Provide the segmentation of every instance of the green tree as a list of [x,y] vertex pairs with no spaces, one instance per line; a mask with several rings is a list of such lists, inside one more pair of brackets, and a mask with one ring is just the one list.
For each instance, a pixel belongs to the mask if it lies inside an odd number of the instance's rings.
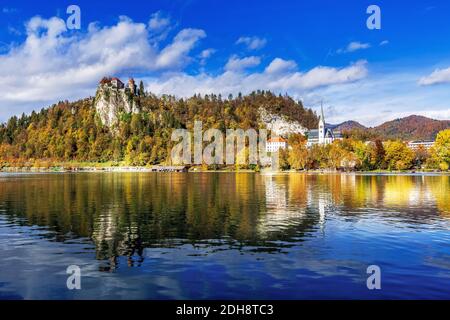
[[145,97],[145,91],[143,81],[141,80],[139,84],[139,96],[141,97]]
[[363,170],[372,170],[371,157],[371,152],[370,145],[365,143],[361,141],[352,141],[353,148],[357,161],[357,168]]

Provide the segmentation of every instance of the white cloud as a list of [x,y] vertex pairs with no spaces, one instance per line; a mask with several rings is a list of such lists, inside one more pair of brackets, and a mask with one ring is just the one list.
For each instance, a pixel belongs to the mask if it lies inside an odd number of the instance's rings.
[[54,17],[49,19],[34,17],[26,23],[26,39],[22,44],[9,46],[6,52],[0,55],[0,75],[4,82],[0,96],[0,117],[4,120],[10,115],[39,109],[60,100],[81,98],[93,95],[97,81],[106,75],[131,75],[135,72],[155,72],[159,70],[178,70],[190,61],[189,54],[199,40],[205,36],[205,31],[197,29],[182,29],[164,49],[158,50],[149,40],[149,28],[146,24],[134,22],[125,16],[115,25],[107,27],[90,24],[87,33],[67,33],[65,23],[62,19]]
[[249,50],[257,50],[262,48],[266,45],[267,41],[265,38],[260,38],[255,36],[253,37],[240,37],[236,42],[236,44],[245,44]]
[[366,49],[370,47],[370,44],[366,43],[355,42],[351,42],[347,47],[347,51],[349,52],[358,51],[356,50]]
[[267,72],[268,66],[261,72],[226,71],[217,75],[202,73],[198,75],[189,75],[185,73],[170,74],[163,77],[153,77],[145,79],[146,87],[155,94],[172,93],[181,97],[188,97],[195,93],[207,94],[214,93],[225,96],[231,93],[235,95],[239,92],[246,94],[259,89],[270,90],[275,93],[287,93],[296,99],[301,99],[307,107],[319,107],[321,99],[325,101],[326,105],[331,105],[334,112],[326,114],[327,122],[332,123],[338,123],[348,120],[356,120],[367,126],[375,126],[389,120],[414,114],[421,115],[441,120],[450,119],[450,109],[447,103],[449,95],[446,87],[418,87],[416,81],[417,73],[403,73],[399,71],[391,73],[371,73],[369,78],[367,61],[360,61],[344,67],[336,68],[321,66],[301,72],[293,69],[275,73]]
[[429,75],[421,78],[418,83],[423,86],[436,85],[434,84],[450,83],[450,66],[449,68],[443,69],[437,69]]
[[169,17],[165,17],[161,11],[152,14],[150,19],[149,22],[149,29],[152,31],[159,32],[169,27],[171,22]]
[[207,60],[216,52],[216,50],[212,48],[210,48],[202,50],[200,54],[199,55],[200,61],[200,65],[204,66],[205,65]]
[[[191,60],[190,54],[199,41],[207,35],[201,29],[183,29],[174,37],[170,43],[160,50],[151,43],[150,29],[147,24],[134,22],[126,17],[122,17],[118,23],[104,28],[96,23],[91,23],[88,27],[87,33],[68,33],[63,20],[55,17],[48,19],[33,17],[26,25],[26,38],[24,42],[10,47],[6,53],[0,55],[0,75],[4,82],[0,99],[0,116],[4,121],[10,115],[39,109],[61,100],[73,100],[93,95],[98,80],[107,75],[131,75],[135,72],[155,75],[148,79],[149,89],[157,93],[167,93],[190,97],[194,92],[245,93],[259,89],[266,89],[281,92],[288,92],[298,96],[318,87],[354,81],[364,78],[367,73],[366,62],[359,62],[343,68],[317,67],[305,72],[298,72],[295,61],[276,58],[260,72],[246,72],[249,68],[261,65],[261,59],[257,56],[239,57],[234,55],[227,61],[222,74],[214,75],[203,72],[194,76],[181,71]],[[209,48],[201,51],[197,56],[201,59],[207,59],[214,53],[215,49]]]
[[211,48],[203,50],[202,51],[200,55],[201,58],[208,58],[213,54],[217,51],[216,50]]
[[367,49],[371,47],[372,46],[368,43],[354,42],[352,42],[348,44],[346,48],[342,48],[338,50],[337,51],[338,54],[349,53],[364,49]]
[[387,40],[383,40],[385,41],[381,41],[379,45],[380,46],[384,46],[389,44],[389,41]]
[[238,58],[237,56],[233,55],[234,56],[230,57],[226,65],[225,66],[225,70],[232,71],[230,70],[237,71],[247,69],[247,68],[254,67],[260,64],[260,58],[256,56],[245,57],[243,58]]
[[[312,90],[325,86],[343,83],[353,82],[364,78],[367,74],[366,62],[362,61],[343,68],[319,67],[314,68],[304,73],[291,70],[286,70],[278,73],[266,72],[267,68],[264,72],[245,73],[242,69],[227,69],[221,74],[214,76],[206,73],[202,73],[198,75],[189,75],[185,73],[170,74],[165,77],[153,78],[146,79],[147,88],[151,91],[157,94],[170,93],[183,97],[191,96],[195,93],[208,94],[213,93],[225,95],[241,92],[245,94],[259,89],[270,90],[277,93],[288,92],[296,98],[300,98]],[[236,59],[240,61],[244,59]]]
[[176,66],[181,66],[191,59],[186,55],[190,52],[200,39],[206,37],[206,33],[200,29],[183,29],[176,35],[172,43],[162,50],[160,54],[156,60],[156,66],[159,68],[166,68]]
[[446,86],[428,87],[417,87],[417,76],[419,72],[403,71],[398,70],[392,73],[378,72],[374,70],[369,77],[357,82],[339,84],[320,88],[304,95],[304,101],[306,105],[316,105],[319,100],[324,99],[326,104],[333,105],[336,113],[327,117],[327,123],[338,123],[348,120],[356,120],[367,126],[375,126],[387,121],[415,114],[430,117],[434,119],[446,120],[450,119],[450,109],[447,103],[449,95]]
[[166,39],[175,26],[173,25],[169,16],[165,15],[161,10],[152,14],[148,23],[148,27],[150,38],[151,44],[157,45],[161,41]]
[[287,90],[293,88],[309,89],[336,84],[351,82],[365,78],[368,73],[367,66],[366,68],[367,62],[363,60],[344,68],[336,68],[320,66],[316,67],[305,73],[296,72],[291,74],[285,75],[276,81],[274,85],[277,87]]
[[[0,76],[2,80],[2,90],[0,94],[0,120],[4,121],[11,115],[40,109],[60,100],[75,100],[93,95],[99,78],[109,75],[127,76],[136,73],[141,74],[149,90],[157,94],[169,93],[182,97],[191,96],[196,93],[236,94],[240,92],[245,94],[258,89],[270,90],[276,93],[287,93],[295,98],[304,100],[306,106],[313,106],[322,99],[328,100],[337,112],[326,120],[333,123],[351,119],[360,121],[366,125],[373,125],[403,114],[421,114],[440,119],[448,118],[449,110],[447,103],[449,99],[447,86],[429,87],[425,85],[450,81],[450,69],[439,69],[420,81],[423,86],[418,86],[419,72],[398,75],[396,71],[375,75],[372,70],[369,78],[368,63],[364,60],[342,66],[317,66],[303,71],[294,61],[275,57],[269,64],[261,66],[261,58],[257,56],[240,57],[232,55],[221,72],[205,72],[201,67],[201,59],[210,59],[216,49],[202,48],[197,52],[192,51],[206,35],[201,29],[183,29],[172,39],[167,39],[168,44],[163,47],[161,42],[153,42],[154,29],[147,23],[137,23],[124,16],[114,25],[105,27],[95,23],[89,24],[87,32],[66,32],[64,20],[57,18],[44,19],[35,16],[26,25],[26,38],[21,44],[9,43],[0,54]],[[200,63],[199,74],[192,75],[183,70],[192,59],[194,53]],[[249,68],[260,66],[256,71]],[[166,30],[172,27],[166,24]]]
[[294,70],[297,68],[297,64],[292,60],[284,60],[280,58],[276,58],[266,67],[265,72],[275,74],[289,71]]
[[83,37],[65,36],[66,27],[64,21],[58,18],[44,19],[35,16],[26,24],[27,38],[23,44],[10,50],[8,54],[0,56],[0,76],[8,81],[3,87],[4,92],[1,96],[0,101],[14,102],[39,101],[46,101],[77,96],[104,75],[112,74],[128,68],[150,68],[147,62],[148,57],[156,55],[146,41],[147,33],[144,24],[136,24],[128,20],[122,19],[117,25],[89,33]]

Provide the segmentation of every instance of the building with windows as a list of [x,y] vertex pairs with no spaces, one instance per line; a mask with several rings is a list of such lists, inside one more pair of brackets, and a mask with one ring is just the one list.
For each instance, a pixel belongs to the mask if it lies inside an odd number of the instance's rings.
[[408,147],[413,150],[417,150],[420,147],[422,147],[426,149],[427,150],[434,146],[434,141],[411,141],[408,143]]
[[281,148],[282,149],[288,148],[287,147],[287,141],[284,139],[280,137],[276,137],[268,140],[266,146],[266,152],[271,152],[269,153],[276,152]]
[[129,92],[133,95],[137,95],[137,87],[133,78],[129,78],[127,87],[125,87],[125,85],[119,78],[115,77],[110,78],[106,77],[104,77],[99,83],[99,85],[104,86],[108,86],[111,88],[125,91]]
[[319,120],[318,129],[315,129],[308,131],[307,147],[310,147],[316,144],[324,145],[325,144],[331,144],[334,140],[338,140],[342,139],[341,131],[333,130],[333,126],[330,126],[325,123],[325,119],[323,111],[323,107],[321,107],[321,114]]

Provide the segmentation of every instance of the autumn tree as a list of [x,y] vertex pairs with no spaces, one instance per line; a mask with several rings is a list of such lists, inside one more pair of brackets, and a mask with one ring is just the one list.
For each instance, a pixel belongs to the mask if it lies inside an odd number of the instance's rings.
[[414,164],[417,168],[421,168],[427,161],[430,156],[429,151],[423,145],[419,145],[414,151],[415,155],[414,160]]
[[308,157],[308,150],[306,146],[306,140],[304,136],[299,134],[294,134],[289,137],[288,142],[290,148],[288,151],[288,158],[287,160],[291,169],[302,170],[306,168]]
[[433,149],[433,156],[436,160],[441,170],[448,170],[450,166],[450,128],[439,132],[436,139]]
[[370,145],[371,149],[371,161],[372,169],[385,169],[386,165],[385,160],[386,153],[384,148],[383,143],[380,139],[376,139],[373,144]]
[[332,169],[337,169],[341,167],[341,163],[343,160],[345,156],[346,151],[342,148],[341,143],[338,139],[330,145],[328,155],[328,167]]
[[290,169],[289,156],[289,152],[287,149],[281,148],[278,150],[278,154],[279,168],[282,170],[286,170]]
[[386,154],[385,158],[387,165],[388,170],[406,170],[411,168],[413,164],[414,157],[414,153],[411,149],[407,147],[407,145],[400,141],[388,141],[385,146],[385,150]]
[[367,144],[361,141],[357,141],[353,140],[352,142],[354,153],[356,157],[357,161],[357,168],[363,170],[371,170],[373,169],[372,165],[371,156],[370,142],[369,144]]
[[328,152],[329,146],[325,145],[322,145],[316,144],[312,146],[311,146],[308,151],[307,166],[308,169],[312,169],[327,168],[328,156]]

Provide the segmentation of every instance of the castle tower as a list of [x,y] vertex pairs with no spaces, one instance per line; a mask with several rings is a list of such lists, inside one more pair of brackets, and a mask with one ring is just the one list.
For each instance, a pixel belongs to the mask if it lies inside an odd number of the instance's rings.
[[321,103],[321,114],[319,118],[319,125],[318,130],[319,140],[319,144],[324,144],[325,142],[325,122],[323,110],[323,106]]
[[128,82],[128,86],[130,90],[130,92],[134,95],[136,95],[137,87],[133,78],[129,78]]

